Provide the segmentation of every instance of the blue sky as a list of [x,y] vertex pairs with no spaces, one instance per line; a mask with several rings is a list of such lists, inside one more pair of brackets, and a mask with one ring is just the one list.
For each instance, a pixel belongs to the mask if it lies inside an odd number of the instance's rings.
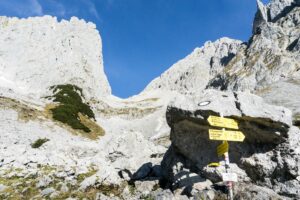
[[256,9],[256,0],[0,0],[0,15],[23,17],[33,16],[50,15],[56,16],[60,19],[68,19],[72,16],[76,16],[95,23],[101,35],[103,42],[104,66],[114,95],[121,97],[127,97],[139,93],[148,83],[167,69],[175,62],[192,52],[194,48],[202,46],[208,39],[213,41],[224,36],[247,41],[251,34],[252,22]]

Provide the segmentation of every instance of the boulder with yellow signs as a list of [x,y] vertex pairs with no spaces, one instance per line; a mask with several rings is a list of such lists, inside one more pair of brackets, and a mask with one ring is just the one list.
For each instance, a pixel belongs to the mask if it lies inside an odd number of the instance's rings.
[[[197,95],[190,97],[178,96],[168,107],[166,116],[168,123],[171,128],[171,134],[172,148],[169,150],[174,152],[166,155],[162,165],[164,172],[171,172],[174,167],[182,166],[182,169],[189,169],[197,173],[205,179],[209,179],[216,184],[222,180],[222,176],[225,172],[225,164],[220,157],[223,153],[228,151],[230,158],[230,172],[237,174],[239,184],[251,182],[259,184],[271,189],[276,188],[277,193],[283,192],[289,196],[298,198],[300,193],[300,184],[297,177],[300,177],[300,132],[298,128],[292,125],[292,119],[291,112],[286,108],[265,103],[263,99],[253,94],[246,92],[228,92],[212,90],[205,90]],[[181,173],[179,168],[178,171],[170,173],[165,178],[171,181],[171,177]],[[223,114],[224,118],[233,120],[221,120],[217,119]],[[229,149],[221,140],[228,140]],[[215,120],[210,116],[216,116]],[[289,154],[289,156],[280,156]],[[212,132],[215,134],[208,134]]]

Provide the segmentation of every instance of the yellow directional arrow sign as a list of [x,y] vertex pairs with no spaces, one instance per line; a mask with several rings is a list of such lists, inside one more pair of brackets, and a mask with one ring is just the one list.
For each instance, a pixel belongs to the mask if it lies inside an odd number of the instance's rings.
[[238,123],[237,121],[233,119],[225,118],[214,116],[209,116],[208,121],[211,126],[215,126],[224,128],[237,129],[238,129]]
[[227,131],[223,130],[209,129],[209,139],[212,140],[216,140],[233,141],[241,142],[243,141],[245,137],[243,133],[239,131]]
[[222,156],[224,154],[229,151],[229,145],[227,141],[222,141],[224,142],[217,147],[217,152],[218,156]]

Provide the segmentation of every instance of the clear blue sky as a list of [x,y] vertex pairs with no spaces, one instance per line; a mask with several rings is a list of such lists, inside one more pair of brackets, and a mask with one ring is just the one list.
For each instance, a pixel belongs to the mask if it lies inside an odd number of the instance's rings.
[[24,17],[32,16],[51,15],[61,18],[68,19],[72,16],[76,16],[95,23],[101,35],[103,42],[104,66],[114,95],[121,97],[127,97],[138,93],[153,79],[158,76],[167,69],[174,63],[180,59],[191,53],[194,48],[202,46],[207,39],[213,41],[224,36],[247,41],[251,34],[252,22],[256,9],[256,0],[0,0],[0,15]]

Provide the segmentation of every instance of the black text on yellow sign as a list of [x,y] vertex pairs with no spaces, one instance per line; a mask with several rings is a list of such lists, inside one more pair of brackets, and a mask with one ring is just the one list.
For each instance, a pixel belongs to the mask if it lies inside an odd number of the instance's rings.
[[220,117],[214,116],[209,116],[209,118],[207,120],[211,126],[213,126],[225,128],[234,129],[238,129],[238,122],[236,120],[227,118]]
[[245,138],[244,134],[240,131],[229,131],[225,130],[209,129],[209,139],[212,140],[216,140],[231,141],[242,142]]

